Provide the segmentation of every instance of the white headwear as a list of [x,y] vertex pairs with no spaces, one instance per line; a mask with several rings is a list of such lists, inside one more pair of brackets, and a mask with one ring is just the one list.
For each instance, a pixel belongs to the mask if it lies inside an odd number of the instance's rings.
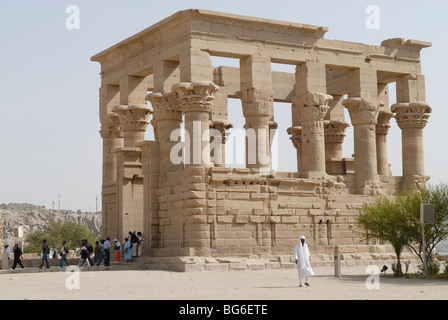
[[301,239],[305,240],[305,236],[301,235],[303,236],[300,236],[299,240],[303,240]]

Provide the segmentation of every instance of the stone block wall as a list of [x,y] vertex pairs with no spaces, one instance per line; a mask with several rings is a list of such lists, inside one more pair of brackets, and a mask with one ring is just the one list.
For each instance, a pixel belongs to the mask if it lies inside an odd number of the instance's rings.
[[[322,250],[326,260],[330,259],[336,247],[347,246],[366,245],[354,231],[356,224],[356,217],[363,204],[373,199],[373,196],[349,194],[354,181],[349,175],[342,177],[324,175],[319,178],[298,178],[297,174],[277,172],[274,176],[261,175],[258,169],[204,168],[198,167],[167,173],[158,188],[158,214],[153,219],[153,226],[158,225],[158,231],[151,234],[153,250],[170,249],[180,255],[194,255],[199,256],[265,258],[291,255],[291,251],[301,235],[305,235],[309,245],[317,250]],[[393,180],[386,183],[386,189],[393,190],[392,184],[397,182]],[[184,251],[189,247],[192,251]]]

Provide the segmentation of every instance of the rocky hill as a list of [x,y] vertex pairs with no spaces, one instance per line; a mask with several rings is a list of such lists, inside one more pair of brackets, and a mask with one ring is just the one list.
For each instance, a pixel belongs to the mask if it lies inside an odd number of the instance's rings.
[[102,222],[101,212],[97,213],[66,210],[56,210],[46,209],[45,206],[39,206],[31,204],[21,204],[12,203],[8,204],[0,204],[0,217],[3,221],[3,243],[11,245],[17,240],[14,236],[14,228],[17,227],[22,226],[25,235],[40,229],[51,221],[73,221],[85,226],[97,232],[101,232]]

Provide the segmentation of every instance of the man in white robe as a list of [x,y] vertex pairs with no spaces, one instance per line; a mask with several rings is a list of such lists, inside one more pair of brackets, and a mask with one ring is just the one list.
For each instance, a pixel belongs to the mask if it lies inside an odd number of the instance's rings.
[[294,256],[294,260],[297,265],[298,270],[299,282],[299,287],[302,287],[302,280],[305,279],[305,285],[309,286],[309,277],[314,275],[313,271],[310,264],[310,254],[309,249],[305,241],[305,237],[301,236],[299,239],[299,243],[295,246]]

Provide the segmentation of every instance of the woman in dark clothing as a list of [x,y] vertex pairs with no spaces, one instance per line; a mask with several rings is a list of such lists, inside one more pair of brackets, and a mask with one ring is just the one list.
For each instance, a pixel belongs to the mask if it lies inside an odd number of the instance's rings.
[[21,267],[23,271],[24,267],[21,261],[22,251],[17,243],[16,243],[13,249],[14,256],[14,260],[12,268],[13,272],[14,271],[18,263]]

